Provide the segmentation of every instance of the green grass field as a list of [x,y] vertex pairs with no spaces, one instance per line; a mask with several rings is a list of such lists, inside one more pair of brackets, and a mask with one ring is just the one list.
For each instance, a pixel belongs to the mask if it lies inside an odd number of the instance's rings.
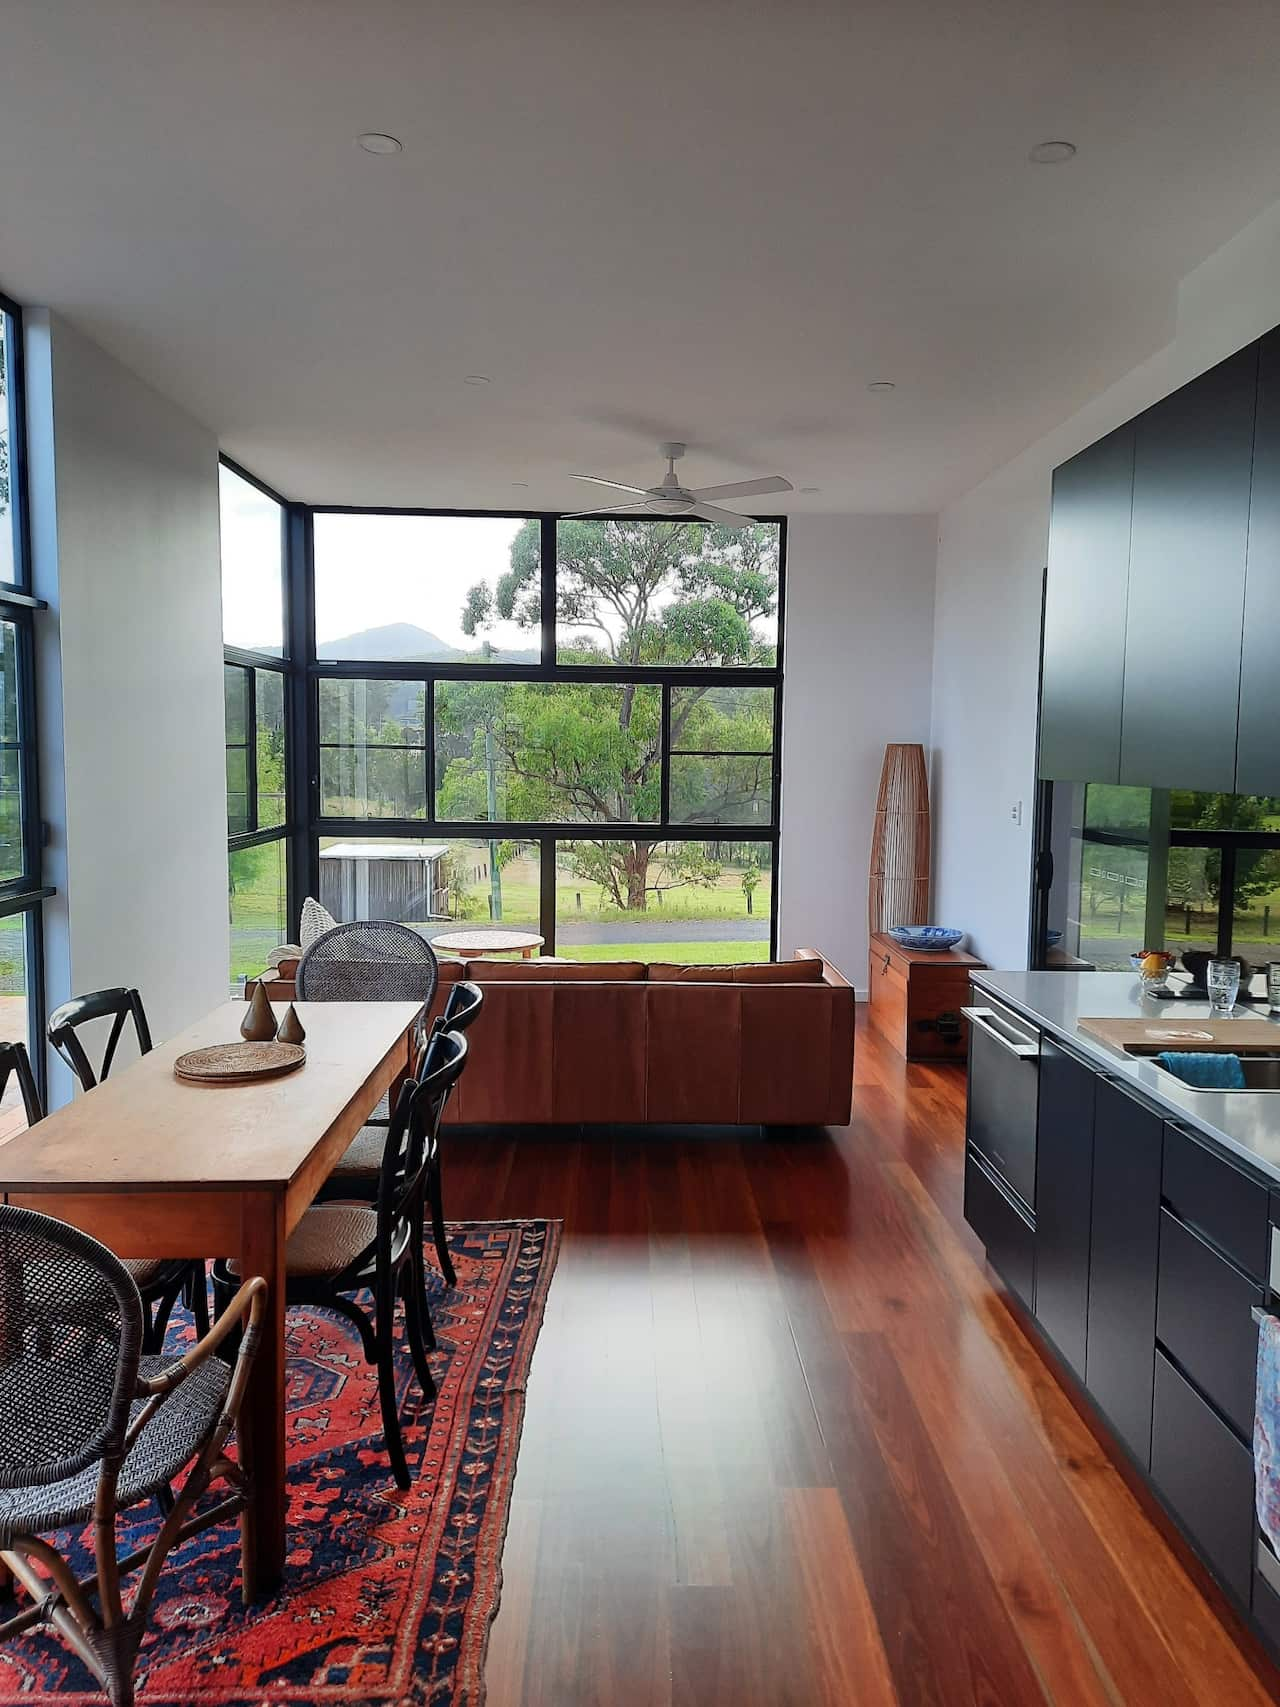
[[557,943],[557,957],[575,961],[627,961],[689,963],[723,965],[768,958],[769,941],[722,941],[700,942],[688,940],[668,943],[629,940],[613,944],[566,945]]

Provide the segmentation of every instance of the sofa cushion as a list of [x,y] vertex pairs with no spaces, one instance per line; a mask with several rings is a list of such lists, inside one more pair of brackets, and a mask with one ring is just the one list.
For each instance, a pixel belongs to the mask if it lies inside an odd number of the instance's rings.
[[493,982],[593,982],[598,983],[645,982],[647,967],[641,962],[573,962],[549,960],[545,963],[536,958],[529,960],[504,961],[484,959],[475,959],[468,962],[467,976],[478,983]]
[[738,983],[769,985],[785,985],[819,983],[823,981],[824,965],[820,959],[802,959],[774,962],[765,961],[723,965],[677,965],[655,962],[649,968],[649,982],[679,982]]

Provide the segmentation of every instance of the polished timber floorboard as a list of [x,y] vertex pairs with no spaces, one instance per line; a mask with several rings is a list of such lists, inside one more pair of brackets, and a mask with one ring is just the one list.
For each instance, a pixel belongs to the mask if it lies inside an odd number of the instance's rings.
[[853,1122],[847,1130],[759,1136],[752,1132],[532,1132],[518,1137],[457,1134],[448,1147],[447,1207],[454,1217],[562,1216],[566,1236],[533,1366],[489,1663],[488,1707],[722,1707],[1022,1706],[1231,1707],[1274,1700],[1275,1673],[1253,1671],[1182,1562],[1111,1464],[994,1288],[961,1214],[964,1075],[958,1068],[907,1067],[860,1025]]

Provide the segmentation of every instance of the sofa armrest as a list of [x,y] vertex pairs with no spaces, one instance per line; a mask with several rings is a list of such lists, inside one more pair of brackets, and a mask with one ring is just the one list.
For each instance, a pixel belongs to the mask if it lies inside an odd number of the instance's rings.
[[834,987],[851,987],[849,982],[834,964],[828,960],[816,949],[802,947],[795,950],[793,959],[800,960],[817,959],[823,963],[823,981]]

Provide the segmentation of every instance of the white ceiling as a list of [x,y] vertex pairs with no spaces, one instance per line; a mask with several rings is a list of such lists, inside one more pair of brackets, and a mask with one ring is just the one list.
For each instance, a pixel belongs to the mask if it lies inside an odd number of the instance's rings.
[[[51,304],[219,433],[224,449],[291,496],[326,502],[573,507],[583,500],[571,469],[656,480],[658,438],[687,438],[686,479],[702,483],[777,471],[821,494],[790,498],[790,509],[929,509],[971,484],[1168,338],[1177,279],[1274,199],[1280,186],[1279,9],[1269,0],[1072,0],[755,0],[627,0],[8,0],[0,17],[0,286],[22,301]],[[1070,166],[1032,167],[1027,149],[1052,136],[1080,145]],[[374,159],[354,146],[355,133],[376,128],[403,138],[403,155]],[[892,397],[868,395],[869,380],[896,380]]]

